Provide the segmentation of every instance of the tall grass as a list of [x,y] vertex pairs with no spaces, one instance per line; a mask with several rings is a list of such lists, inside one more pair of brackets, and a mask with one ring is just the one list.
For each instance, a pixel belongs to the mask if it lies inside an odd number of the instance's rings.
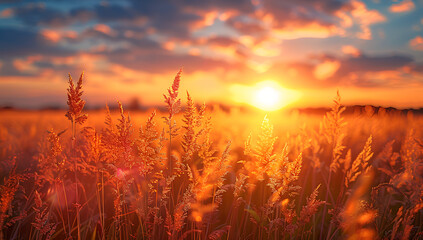
[[[182,104],[179,92],[182,74],[180,69],[164,97],[167,113],[152,111],[135,120],[118,101],[118,112],[111,111],[107,106],[103,126],[94,125],[91,117],[83,113],[83,73],[75,85],[69,75],[67,126],[54,121],[45,123],[32,130],[37,134],[29,134],[11,120],[0,122],[1,169],[0,206],[0,239],[254,239],[418,239],[422,237],[423,179],[423,142],[420,127],[423,119],[417,116],[399,116],[382,109],[377,113],[369,106],[364,114],[345,116],[339,92],[335,97],[333,107],[325,116],[317,118],[290,115],[293,127],[289,132],[279,130],[287,120],[275,114],[263,115],[259,121],[247,114],[239,113],[226,114],[195,103],[190,94],[186,92],[186,103]],[[41,135],[40,127],[47,131]]]

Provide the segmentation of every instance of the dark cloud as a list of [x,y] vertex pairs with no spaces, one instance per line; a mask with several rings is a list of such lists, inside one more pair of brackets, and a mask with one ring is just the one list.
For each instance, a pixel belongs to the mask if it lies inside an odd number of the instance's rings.
[[246,13],[247,14],[252,12],[256,9],[255,8],[251,2],[251,0],[233,0],[229,1],[225,0],[204,0],[200,1],[194,0],[183,0],[181,5],[187,7],[194,8],[198,10],[206,9],[219,10],[224,10],[222,11],[231,10],[235,10],[238,12]]
[[50,7],[43,3],[32,3],[21,6],[18,6],[13,8],[14,17],[29,26],[63,27],[77,23],[85,23],[92,20],[96,21],[107,22],[129,20],[134,20],[136,12],[130,8],[115,4],[107,5],[102,4],[94,5],[90,8],[84,7],[77,7],[68,11]]
[[50,42],[37,32],[27,30],[12,28],[0,28],[0,59],[8,59],[16,57],[22,57],[31,55],[40,54],[49,56],[63,56],[70,55],[75,52],[58,46]]
[[57,27],[68,25],[74,20],[69,17],[68,13],[60,11],[60,10],[47,7],[42,3],[37,4],[28,4],[24,6],[13,8],[14,15],[17,19],[30,26],[45,25]]
[[217,37],[212,37],[208,39],[207,38],[207,43],[213,45],[225,47],[234,46],[236,46],[240,44],[237,40],[233,39],[234,38],[219,36],[215,36]]
[[67,21],[70,23],[77,21],[83,22],[87,22],[96,18],[96,13],[90,9],[84,8],[76,8],[70,10],[68,15],[65,17],[69,19],[73,19],[73,21]]
[[412,64],[410,70],[414,72],[416,72],[423,73],[423,63],[414,63],[416,64]]
[[[114,3],[110,4],[95,4],[91,7],[79,7],[72,9],[68,12],[49,7],[43,3],[31,4],[15,7],[13,10],[16,18],[29,26],[39,26],[60,27],[80,22],[85,23],[89,21],[93,21],[105,23],[114,23],[118,25],[123,22],[126,25],[135,25],[139,24],[139,20],[144,20],[148,26],[153,28],[161,33],[169,36],[187,39],[191,37],[191,31],[204,23],[205,14],[210,11],[228,11],[235,12],[239,15],[253,12],[254,8],[250,0],[239,0],[229,1],[221,0],[215,1],[211,0],[199,1],[188,0],[180,1],[165,0],[163,1],[142,1],[134,0],[132,1],[124,1],[119,4]],[[238,26],[234,20],[235,26],[239,27],[241,31],[247,31],[254,26]]]
[[171,0],[155,1],[143,1],[133,0],[124,1],[119,4],[114,3],[108,4],[95,4],[90,7],[76,8],[66,12],[49,7],[43,4],[30,4],[14,8],[16,18],[30,26],[37,25],[55,27],[69,25],[79,22],[86,23],[90,21],[105,23],[112,23],[117,26],[128,25],[140,25],[140,22],[162,34],[181,39],[191,39],[193,30],[204,25],[206,14],[211,11],[224,12],[230,13],[230,18],[226,21],[227,25],[242,34],[260,36],[268,34],[269,29],[263,26],[262,17],[257,11],[273,17],[272,26],[282,28],[289,26],[299,26],[316,23],[322,26],[331,26],[340,20],[332,15],[339,9],[344,9],[348,7],[348,2],[330,0],[318,1],[300,0],[300,3],[296,2],[273,0],[264,0],[258,6],[254,6],[250,0],[206,0],[202,1],[192,0],[175,1]]
[[267,30],[260,21],[259,21],[255,19],[245,19],[245,17],[241,16],[235,16],[233,17],[232,17],[226,21],[226,24],[231,27],[238,31],[239,33],[247,35],[263,35],[267,34]]
[[270,14],[273,18],[272,24],[276,27],[283,28],[287,26],[298,25],[305,25],[316,22],[322,25],[334,25],[338,19],[333,16],[334,12],[342,8],[345,8],[348,2],[328,0],[322,1],[316,1],[302,0],[293,2],[291,1],[263,0],[263,10],[266,14]]
[[[166,73],[173,72],[183,66],[189,66],[187,72],[200,71],[211,71],[219,68],[228,69],[239,68],[241,64],[229,63],[223,60],[218,60],[205,57],[180,54],[174,54],[161,49],[147,49],[136,49],[120,50],[108,53],[109,60],[114,63],[136,70],[152,73]],[[149,55],[144,51],[150,51]]]
[[186,38],[190,38],[191,29],[202,23],[204,17],[198,12],[185,10],[186,5],[180,3],[175,1],[168,0],[166,1],[129,1],[125,6],[114,4],[102,4],[93,6],[93,8],[85,8],[75,9],[71,11],[71,16],[75,18],[79,15],[89,16],[98,21],[108,23],[113,22],[117,24],[122,23],[126,25],[139,25],[143,20],[146,25],[157,30],[159,32],[173,37]]
[[203,21],[203,17],[199,13],[193,12],[188,12],[184,11],[182,5],[177,2],[173,1],[138,1],[134,0],[132,4],[131,8],[135,11],[138,16],[142,16],[148,18],[148,24],[162,33],[171,35],[173,37],[185,38],[189,38],[191,33],[192,28],[199,24]]
[[353,72],[371,72],[378,71],[395,70],[405,66],[407,66],[413,63],[413,58],[409,56],[399,55],[375,56],[371,56],[361,55],[363,56],[348,58],[341,61],[341,67],[338,71],[342,74]]
[[0,0],[0,3],[16,3],[21,2],[21,0]]
[[[302,18],[315,17],[323,17],[322,14],[328,14],[330,15],[339,10],[343,9],[347,9],[351,8],[351,1],[345,0],[323,0],[319,1],[305,0],[290,1],[268,0],[262,0],[263,8],[266,13],[270,13],[274,15],[277,19],[281,19],[285,18],[289,19],[294,16]],[[281,15],[276,15],[280,13],[288,13],[285,16]]]
[[[310,60],[317,60],[318,62],[309,61],[285,62],[276,63],[267,73],[271,76],[283,76],[287,79],[294,79],[283,83],[284,86],[296,88],[300,87],[307,88],[337,86],[345,86],[352,85],[360,87],[369,87],[390,86],[390,79],[386,79],[375,81],[372,78],[372,73],[381,73],[385,71],[397,71],[401,74],[407,74],[402,68],[409,67],[411,71],[417,71],[422,66],[415,62],[410,56],[402,55],[388,55],[374,56],[364,55],[357,57],[342,58],[331,55],[322,55],[320,56],[312,56]],[[325,79],[318,79],[315,74],[316,66],[326,61],[331,61],[339,63],[339,67],[332,75]],[[295,73],[292,75],[289,73]]]
[[[12,61],[6,61],[4,62],[3,62],[2,66],[0,69],[0,76],[20,76],[24,77],[25,76],[29,76],[33,75],[32,73],[28,73],[20,71],[15,67]],[[1,77],[0,79],[1,81]]]
[[131,8],[113,4],[109,5],[98,5],[94,7],[94,11],[96,15],[100,21],[115,21],[128,20],[132,20],[136,18],[136,12]]

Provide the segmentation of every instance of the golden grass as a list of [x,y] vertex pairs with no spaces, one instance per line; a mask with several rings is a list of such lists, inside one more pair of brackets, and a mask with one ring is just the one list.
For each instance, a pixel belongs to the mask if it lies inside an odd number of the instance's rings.
[[383,109],[376,112],[369,106],[365,112],[345,115],[339,92],[335,97],[332,109],[323,117],[297,113],[273,113],[268,115],[249,112],[210,110],[205,105],[197,106],[190,95],[186,93],[186,104],[182,105],[179,90],[183,74],[180,70],[163,98],[168,111],[127,112],[122,104],[118,103],[118,111],[89,112],[89,118],[84,109],[83,74],[75,86],[69,76],[68,101],[69,111],[35,112],[4,111],[0,120],[0,173],[2,177],[0,192],[0,239],[282,239],[418,239],[422,237],[423,181],[423,138],[421,128],[423,117],[410,115],[406,116]]

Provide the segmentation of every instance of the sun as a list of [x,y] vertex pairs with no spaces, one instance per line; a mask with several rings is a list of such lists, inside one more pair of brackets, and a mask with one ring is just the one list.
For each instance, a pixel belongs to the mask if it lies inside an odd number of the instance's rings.
[[265,80],[267,81],[258,82],[253,88],[253,97],[251,100],[250,104],[260,109],[267,111],[275,111],[280,109],[291,103],[296,101],[299,97],[299,93],[297,91],[291,90],[284,88],[276,82],[271,80]]
[[231,90],[234,101],[239,102],[246,103],[265,111],[275,111],[280,109],[296,101],[300,98],[300,93],[297,91],[285,88],[281,86],[278,82],[271,80],[266,80],[257,83],[252,86],[243,85],[239,84],[235,84],[231,86]]
[[274,111],[279,109],[283,107],[284,103],[282,101],[282,87],[274,81],[268,80],[269,81],[258,82],[254,88],[254,95],[251,104],[263,110],[268,111]]
[[281,108],[281,94],[279,90],[271,86],[265,86],[256,90],[255,93],[253,104],[257,107],[264,110],[273,111]]

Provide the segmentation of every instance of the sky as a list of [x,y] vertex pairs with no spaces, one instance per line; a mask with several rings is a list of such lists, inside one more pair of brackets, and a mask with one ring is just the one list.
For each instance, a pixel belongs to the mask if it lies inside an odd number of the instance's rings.
[[369,104],[403,108],[423,106],[423,0],[365,0],[295,0],[137,0],[93,1],[89,0],[57,1],[4,1],[0,2],[0,106],[11,106],[23,108],[34,108],[65,105],[68,73],[76,80],[84,70],[84,98],[89,106],[103,105],[118,100],[126,102],[136,98],[144,105],[155,105],[163,103],[163,94],[171,84],[176,73],[182,67],[181,96],[187,89],[196,102],[219,102],[227,104],[249,103],[251,91],[263,81],[275,82],[287,93],[295,92],[295,98],[290,105],[296,107],[317,107],[329,105],[339,89],[344,104]]

